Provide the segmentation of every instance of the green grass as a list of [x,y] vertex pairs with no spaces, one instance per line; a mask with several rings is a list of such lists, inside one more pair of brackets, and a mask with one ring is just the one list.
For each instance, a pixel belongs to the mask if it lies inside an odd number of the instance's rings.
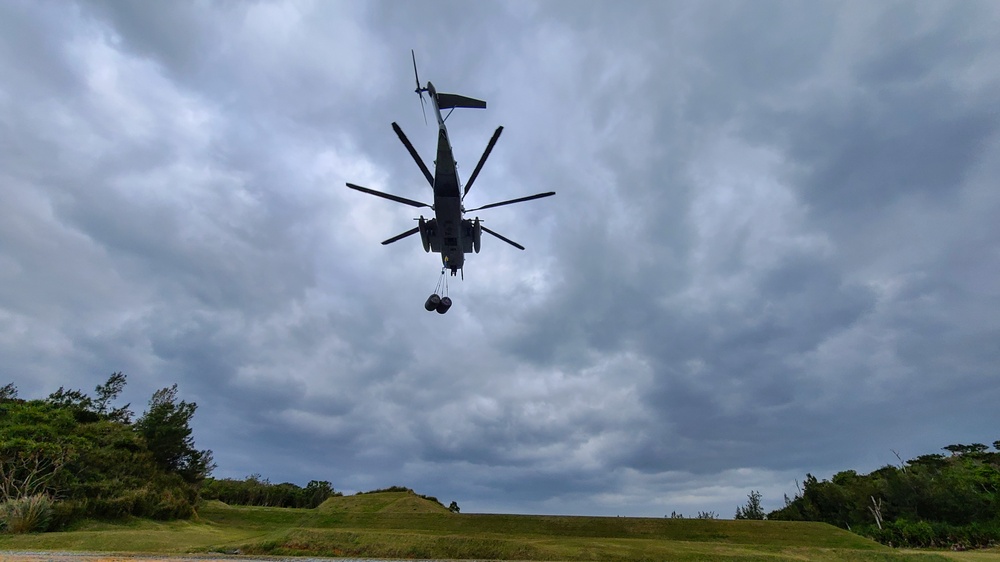
[[66,550],[179,554],[241,550],[245,554],[454,559],[612,561],[669,560],[791,561],[796,560],[922,561],[949,560],[1000,560],[998,553],[950,553],[894,550],[832,526],[816,523],[674,519],[453,514],[438,504],[404,491],[332,498],[316,509],[233,507],[217,502],[205,502],[194,520],[162,523],[140,520],[123,523],[85,522],[66,532],[0,536],[0,550]]
[[330,513],[362,512],[367,513],[440,513],[445,514],[450,513],[447,508],[438,503],[422,498],[414,493],[402,492],[385,492],[383,493],[372,493],[349,496],[330,497],[316,509],[321,512]]

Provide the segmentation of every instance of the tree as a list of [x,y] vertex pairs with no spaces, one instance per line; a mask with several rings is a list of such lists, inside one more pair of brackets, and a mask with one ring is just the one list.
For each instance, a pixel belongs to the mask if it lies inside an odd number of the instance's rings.
[[334,490],[332,484],[328,481],[324,481],[310,480],[303,491],[303,503],[300,507],[314,508],[320,505],[327,499],[339,493]]
[[748,501],[746,505],[741,507],[738,507],[735,515],[735,519],[744,519],[761,520],[765,519],[765,514],[760,502],[761,498],[761,494],[757,491],[753,490],[748,496]]
[[55,478],[66,463],[65,455],[57,456],[49,456],[39,449],[27,451],[3,451],[0,455],[0,502],[7,502],[11,500],[23,499],[40,494],[47,494],[51,491],[49,487],[50,482]]
[[0,388],[0,401],[13,400],[17,399],[18,391],[16,387],[13,383],[9,383]]
[[216,499],[231,505],[245,505],[279,507],[314,508],[321,504],[330,497],[343,495],[339,492],[335,491],[329,481],[311,480],[304,489],[292,483],[271,484],[269,480],[258,474],[251,474],[243,480],[206,478],[200,485],[200,496],[205,499]]
[[835,474],[831,481],[820,481],[807,473],[804,488],[782,508],[768,514],[767,519],[822,521],[842,527],[885,543],[911,546],[988,545],[1000,540],[1000,526],[995,523],[1000,504],[1000,453],[988,452],[982,443],[948,445],[942,448],[952,455],[926,454],[897,465],[887,465],[868,474],[847,470]]
[[953,456],[959,456],[967,454],[976,454],[984,452],[989,448],[985,445],[980,443],[974,443],[970,445],[962,444],[953,444],[941,448],[950,452],[951,452]]
[[194,446],[190,421],[197,407],[196,403],[177,400],[177,384],[156,391],[150,399],[149,408],[135,424],[136,431],[145,438],[148,447],[158,465],[166,471],[179,474],[188,482],[195,483],[204,480],[215,467],[210,450],[197,450]]
[[118,397],[124,388],[126,381],[126,376],[121,372],[114,372],[103,385],[98,385],[94,388],[97,394],[97,398],[92,402],[97,414],[107,419],[127,424],[131,422],[132,413],[129,409],[130,403],[120,408],[110,409],[110,403]]
[[58,408],[65,409],[72,411],[77,420],[81,422],[89,422],[96,421],[100,418],[93,410],[93,400],[87,395],[79,390],[67,390],[61,385],[58,390],[50,394],[46,402]]
[[[165,470],[149,448],[147,435],[142,435],[135,426],[124,422],[109,405],[123,387],[124,376],[116,372],[105,385],[98,385],[96,400],[79,391],[61,389],[43,400],[16,400],[16,390],[11,384],[0,391],[0,519],[7,517],[10,526],[11,509],[43,497],[53,501],[53,528],[61,528],[78,517],[116,518],[130,516],[169,519],[192,516],[198,493],[197,486],[181,472]],[[196,467],[211,462],[207,452],[195,452],[194,463],[183,463],[182,467]],[[193,411],[171,400],[169,394],[157,404]],[[163,408],[152,407],[153,414],[162,413]]]
[[93,398],[79,390],[67,390],[62,386],[45,400],[56,407],[72,409],[79,422],[92,422],[101,419],[106,419],[127,424],[131,422],[132,412],[128,409],[129,403],[120,408],[111,408],[110,403],[118,397],[126,383],[126,376],[121,372],[114,372],[104,384],[94,387],[98,398]]
[[448,508],[450,512],[455,513],[460,513],[460,508],[456,501],[452,501],[449,506]]

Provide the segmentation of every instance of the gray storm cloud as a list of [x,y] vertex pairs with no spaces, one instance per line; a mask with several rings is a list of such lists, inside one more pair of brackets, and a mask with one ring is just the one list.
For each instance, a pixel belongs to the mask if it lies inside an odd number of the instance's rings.
[[[822,477],[846,468],[866,470],[955,442],[993,442],[996,425],[1000,253],[996,92],[1000,90],[1000,11],[992,2],[844,4],[650,2],[624,12],[611,3],[314,3],[306,2],[125,4],[10,2],[0,8],[0,370],[26,397],[42,396],[61,386],[89,390],[119,369],[130,377],[125,399],[142,405],[153,390],[177,382],[183,398],[200,404],[194,422],[197,445],[214,450],[220,477],[261,474],[276,482],[324,479],[347,491],[403,484],[475,511],[650,515],[713,510],[728,516],[751,488],[762,490],[769,510],[807,471]],[[438,261],[409,240],[383,248],[378,242],[410,227],[413,210],[346,190],[346,180],[419,200],[429,198],[425,183],[388,125],[397,120],[427,162],[433,158],[435,133],[420,117],[408,51],[415,49],[422,77],[446,91],[487,99],[490,109],[457,111],[448,121],[462,178],[467,178],[496,125],[506,128],[469,197],[472,206],[553,189],[554,198],[480,212],[490,227],[528,247],[523,253],[490,238],[450,287],[455,306],[447,316],[429,315],[420,306],[437,279]]]

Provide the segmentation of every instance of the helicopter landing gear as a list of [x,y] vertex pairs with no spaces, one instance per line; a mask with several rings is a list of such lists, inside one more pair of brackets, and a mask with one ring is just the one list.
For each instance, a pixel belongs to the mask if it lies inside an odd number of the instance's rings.
[[[433,293],[429,296],[424,305],[426,311],[435,311],[440,314],[444,314],[449,310],[452,305],[452,300],[447,296],[448,292],[448,284],[446,274],[446,268],[442,268],[440,277]],[[438,294],[443,290],[444,296],[443,297]]]

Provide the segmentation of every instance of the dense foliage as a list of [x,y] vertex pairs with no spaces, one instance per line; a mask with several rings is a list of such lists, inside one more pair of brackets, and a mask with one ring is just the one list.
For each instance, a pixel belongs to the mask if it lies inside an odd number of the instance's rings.
[[208,478],[202,483],[201,498],[218,500],[230,505],[306,508],[314,508],[330,497],[343,495],[334,490],[330,482],[312,480],[304,488],[292,483],[273,484],[258,474],[248,476],[245,480]]
[[883,543],[897,546],[976,547],[1000,543],[1000,441],[996,441],[992,453],[982,444],[944,446],[950,455],[933,454],[923,455],[895,466],[888,465],[868,474],[858,474],[852,470],[839,472],[828,482],[808,474],[800,492],[782,508],[768,514],[768,519],[822,521],[871,537]]
[[146,412],[133,423],[127,405],[115,409],[111,404],[125,386],[125,375],[115,372],[104,385],[97,385],[95,398],[77,390],[60,389],[43,400],[20,400],[12,383],[0,388],[0,525],[9,532],[40,530],[50,527],[60,527],[79,516],[112,517],[137,516],[164,519],[183,518],[192,515],[198,496],[197,487],[213,469],[211,451],[195,449],[189,424],[196,408],[195,404],[177,400],[176,386],[155,392]]

